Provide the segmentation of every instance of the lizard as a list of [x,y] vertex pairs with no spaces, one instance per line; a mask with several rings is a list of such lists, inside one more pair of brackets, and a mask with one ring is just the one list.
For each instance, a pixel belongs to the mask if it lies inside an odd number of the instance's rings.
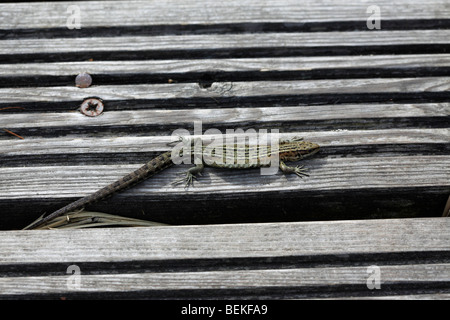
[[[83,208],[88,205],[104,199],[118,192],[126,189],[168,168],[174,164],[172,160],[172,152],[168,151],[160,154],[146,163],[136,170],[91,194],[77,200],[63,207],[44,217],[42,217],[24,228],[24,230],[34,229],[55,218]],[[287,140],[280,140],[278,148],[272,151],[268,146],[266,157],[278,153],[279,161],[279,167],[283,173],[290,174],[295,174],[300,177],[308,175],[304,166],[287,166],[284,162],[295,162],[311,156],[319,151],[320,148],[318,144],[305,141],[301,138],[294,137],[293,139]],[[214,163],[207,164],[203,160],[187,171],[184,178],[173,183],[174,184],[185,182],[185,188],[189,187],[198,174],[200,176],[205,166],[234,169],[242,169],[269,166],[258,158],[257,161],[250,161],[255,159],[249,157],[258,157],[258,153],[252,156],[248,145],[246,150],[244,150],[244,157],[243,161],[239,162],[234,158],[234,162]],[[238,150],[235,144],[233,152],[235,155]],[[194,148],[191,143],[192,149],[192,155],[194,158]],[[179,141],[184,141],[181,137]],[[205,150],[204,146],[201,150]]]

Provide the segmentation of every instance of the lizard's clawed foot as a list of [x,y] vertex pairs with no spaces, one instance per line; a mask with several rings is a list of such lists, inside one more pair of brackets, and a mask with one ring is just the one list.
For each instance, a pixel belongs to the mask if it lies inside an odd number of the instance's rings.
[[[189,187],[191,184],[193,187],[194,183],[194,180],[197,180],[197,176],[188,171],[185,175],[184,173],[182,174],[186,176],[185,177],[172,183],[172,185],[178,185],[182,183],[185,183],[185,189]],[[197,173],[197,174],[201,176],[201,173]]]
[[303,166],[304,165],[294,167],[288,166],[283,162],[281,160],[280,165],[280,169],[285,173],[290,174],[294,173],[295,174],[301,178],[304,176],[310,176],[306,172],[308,169]]
[[305,172],[308,170],[308,169],[303,166],[296,166],[294,169],[293,173],[294,173],[301,178],[304,176],[309,176],[309,174]]

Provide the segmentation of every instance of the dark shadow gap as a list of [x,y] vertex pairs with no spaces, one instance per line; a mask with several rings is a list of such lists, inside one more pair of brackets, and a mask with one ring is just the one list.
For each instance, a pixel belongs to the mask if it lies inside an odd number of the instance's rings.
[[[222,194],[218,197],[213,197],[209,194],[200,194],[193,192],[177,194],[175,198],[170,192],[166,195],[147,193],[122,192],[90,206],[85,209],[134,218],[164,223],[171,225],[191,225],[243,223],[314,221],[403,218],[440,217],[450,192],[450,186],[428,186],[421,187],[361,188],[348,188],[336,190],[270,191],[265,192],[263,198],[259,192],[246,193],[245,198],[240,194]],[[0,200],[0,230],[21,229],[36,219],[45,212],[50,213],[79,198],[78,197],[56,198],[46,199],[8,199]],[[227,180],[224,170],[206,168],[204,176],[196,183],[209,184],[208,173],[213,170]],[[267,184],[273,179],[260,177],[261,184]],[[139,189],[143,185],[152,186],[151,178],[141,183]],[[314,179],[314,166],[306,164],[310,169],[311,179]],[[320,165],[320,159],[314,159],[310,164]],[[297,177],[286,177],[301,183]],[[174,173],[169,168],[167,174]],[[180,211],[180,203],[184,205]],[[191,168],[186,164],[185,169]]]
[[446,43],[440,44],[418,44],[396,45],[354,46],[347,46],[275,47],[224,48],[214,49],[201,49],[157,50],[121,51],[105,51],[61,52],[57,53],[53,52],[44,52],[24,54],[0,54],[0,63],[29,63],[52,62],[99,61],[113,61],[117,60],[124,61],[144,60],[195,59],[245,58],[284,57],[307,56],[333,56],[352,55],[423,54],[440,54],[450,52],[450,44]]

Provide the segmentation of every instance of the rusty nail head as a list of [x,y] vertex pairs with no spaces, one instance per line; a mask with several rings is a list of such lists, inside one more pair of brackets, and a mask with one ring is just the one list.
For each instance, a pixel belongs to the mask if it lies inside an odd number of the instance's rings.
[[87,116],[94,117],[99,115],[103,112],[104,108],[104,105],[101,99],[95,98],[89,98],[84,100],[80,107],[80,112]]
[[92,83],[92,77],[87,73],[80,73],[80,74],[76,76],[75,81],[76,86],[80,88],[85,88],[89,87]]

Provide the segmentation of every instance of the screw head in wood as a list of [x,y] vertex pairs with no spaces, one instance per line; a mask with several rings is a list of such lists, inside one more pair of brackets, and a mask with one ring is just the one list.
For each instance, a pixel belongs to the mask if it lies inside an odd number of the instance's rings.
[[104,109],[104,105],[102,100],[98,98],[89,98],[84,100],[80,107],[80,109],[81,113],[85,115],[90,117],[94,117],[99,115],[102,114],[102,113]]

